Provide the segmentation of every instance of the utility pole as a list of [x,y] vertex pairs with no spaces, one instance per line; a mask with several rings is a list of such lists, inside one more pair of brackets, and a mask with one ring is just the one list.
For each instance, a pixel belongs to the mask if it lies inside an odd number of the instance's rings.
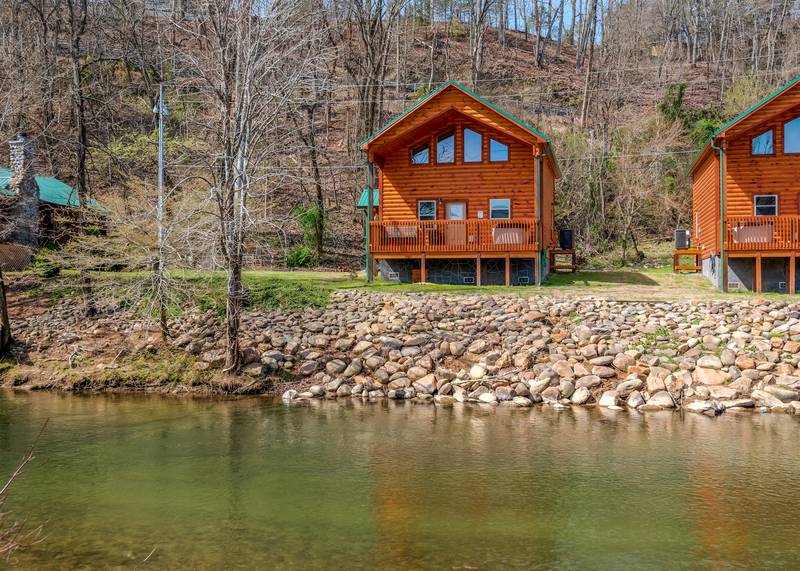
[[164,192],[164,118],[168,113],[164,98],[163,84],[159,84],[159,96],[156,105],[153,109],[153,113],[158,115],[158,163],[156,217],[157,223],[157,240],[158,258],[156,264],[155,291],[159,312],[159,324],[163,340],[167,340],[168,334],[167,324],[165,271],[164,249],[165,235],[164,212],[165,199]]

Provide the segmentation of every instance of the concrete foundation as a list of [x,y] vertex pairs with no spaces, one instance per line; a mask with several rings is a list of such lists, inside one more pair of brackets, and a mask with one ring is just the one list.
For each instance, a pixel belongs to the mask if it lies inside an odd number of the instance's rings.
[[[789,293],[789,287],[790,265],[791,261],[789,257],[761,257],[761,292]],[[744,258],[728,258],[727,285],[729,291],[756,291],[756,268],[757,258],[753,256]],[[717,287],[719,284],[719,273],[721,269],[721,264],[719,256],[713,256],[702,260],[702,274]],[[800,292],[800,271],[795,275],[795,291]]]
[[[755,288],[755,258],[729,258],[728,263],[727,281],[729,291],[753,291]],[[733,285],[738,284],[738,288]]]
[[[427,259],[426,264],[426,275],[428,283],[459,285],[477,285],[476,259]],[[378,266],[379,276],[382,281],[393,281],[405,283],[413,282],[413,275],[421,270],[421,261],[417,259],[388,259],[379,261]],[[481,262],[481,285],[505,285],[505,258],[483,258]],[[534,259],[512,258],[510,280],[512,285],[535,285]]]

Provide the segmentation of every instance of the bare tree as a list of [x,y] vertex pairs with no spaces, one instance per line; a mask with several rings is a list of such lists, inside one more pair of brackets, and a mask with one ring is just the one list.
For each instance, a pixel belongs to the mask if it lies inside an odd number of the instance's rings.
[[477,90],[483,66],[485,33],[489,23],[489,17],[495,0],[470,0],[469,21],[469,44],[470,66],[470,78],[473,88]]
[[270,2],[266,0],[246,0],[236,4],[223,0],[207,0],[205,27],[190,31],[202,50],[180,51],[185,58],[185,69],[194,69],[215,103],[208,126],[216,132],[210,186],[210,196],[215,208],[223,266],[227,274],[225,331],[226,335],[226,370],[236,370],[240,364],[239,327],[245,296],[242,279],[243,251],[249,223],[248,198],[253,187],[260,184],[255,172],[276,156],[278,142],[271,137],[276,122],[288,114],[290,99],[312,63],[308,41],[315,35],[302,25],[310,6],[301,0]]

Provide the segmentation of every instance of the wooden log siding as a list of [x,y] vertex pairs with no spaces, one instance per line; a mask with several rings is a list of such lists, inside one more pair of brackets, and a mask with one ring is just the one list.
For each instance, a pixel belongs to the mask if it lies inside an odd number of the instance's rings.
[[693,192],[692,197],[693,209],[692,226],[693,246],[699,249],[702,255],[706,257],[709,253],[718,251],[719,235],[719,226],[718,222],[720,213],[719,206],[719,154],[713,153],[706,157],[703,161],[695,170],[693,176]]
[[537,248],[535,219],[514,218],[510,220],[467,220],[463,221],[449,220],[421,221],[414,219],[407,220],[375,221],[371,223],[371,235],[370,249],[375,255],[406,254],[481,254],[523,252],[533,253]]
[[[775,194],[779,197],[778,204],[779,214],[800,214],[798,207],[798,192],[800,192],[800,154],[784,154],[783,149],[784,136],[783,131],[783,124],[800,115],[800,109],[794,109],[758,126],[751,132],[732,141],[727,149],[726,193],[726,215],[735,216],[750,216],[754,215],[753,200],[754,195]],[[771,128],[773,129],[774,139],[774,156],[751,156],[751,137]]]
[[[437,207],[437,217],[444,217],[444,204],[448,202],[466,202],[468,218],[478,218],[481,211],[485,218],[489,218],[489,200],[493,198],[507,198],[511,200],[511,216],[517,218],[536,218],[536,162],[531,147],[489,132],[471,124],[469,128],[482,133],[485,161],[480,163],[462,163],[463,134],[459,128],[456,133],[456,162],[452,164],[442,164],[414,165],[410,163],[408,148],[397,150],[386,158],[381,169],[381,201],[380,218],[384,220],[405,220],[417,218],[417,205],[419,200],[442,200]],[[509,160],[504,162],[489,162],[488,157],[490,136],[509,146]],[[431,150],[432,160],[435,155],[435,146]]]

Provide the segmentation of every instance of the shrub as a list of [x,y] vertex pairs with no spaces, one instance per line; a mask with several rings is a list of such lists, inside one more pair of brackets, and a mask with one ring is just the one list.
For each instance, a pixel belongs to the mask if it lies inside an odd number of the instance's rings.
[[61,267],[55,254],[55,249],[51,247],[47,247],[42,249],[34,255],[31,264],[30,269],[35,275],[46,279],[53,278],[59,275],[61,271]]
[[291,268],[310,267],[314,265],[315,261],[314,255],[308,246],[304,245],[294,247],[287,255],[285,262],[287,266]]

